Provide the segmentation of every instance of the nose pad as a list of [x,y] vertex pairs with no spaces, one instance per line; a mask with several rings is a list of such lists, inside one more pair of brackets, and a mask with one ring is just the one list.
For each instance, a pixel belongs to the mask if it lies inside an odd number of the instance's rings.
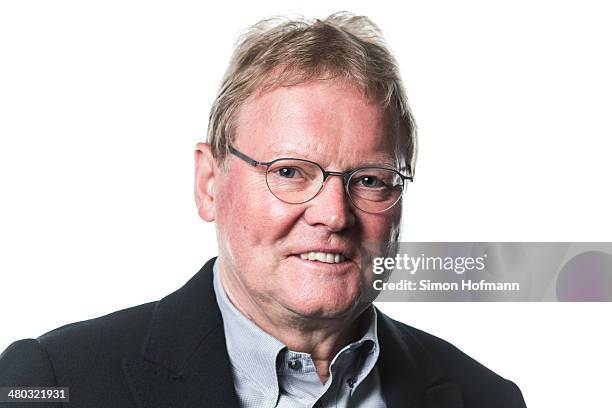
[[327,187],[326,185],[331,184],[334,179],[339,177],[341,182],[342,196],[344,201],[350,204],[351,202],[350,198],[349,198],[347,186],[346,179],[345,175],[341,173],[329,172],[327,176],[324,180],[321,187],[319,192],[317,195],[321,194]]
[[335,172],[326,172],[320,191],[324,189],[326,184],[330,179],[333,180],[333,177],[337,177],[341,178],[342,185],[342,189],[344,193],[346,201],[347,199],[349,203],[350,201],[348,194],[348,177],[345,173]]

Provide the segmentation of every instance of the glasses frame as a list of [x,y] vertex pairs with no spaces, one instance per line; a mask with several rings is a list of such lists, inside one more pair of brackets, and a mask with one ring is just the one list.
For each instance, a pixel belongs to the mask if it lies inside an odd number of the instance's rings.
[[[313,161],[299,158],[285,157],[278,158],[267,162],[258,161],[252,158],[230,145],[229,146],[229,152],[240,159],[254,167],[262,166],[266,166],[266,184],[271,194],[281,201],[290,204],[302,204],[310,201],[316,197],[322,189],[325,182],[330,176],[335,176],[342,177],[345,191],[349,199],[354,206],[360,210],[369,213],[381,213],[386,211],[395,206],[402,198],[406,180],[413,183],[413,176],[407,176],[395,169],[377,166],[370,166],[362,167],[345,172],[327,171],[319,164]],[[316,193],[310,198],[304,201],[297,203],[288,202],[280,198],[273,193],[267,180],[267,176],[270,166],[277,162],[284,160],[288,160],[299,161],[309,163],[314,165],[320,169],[323,175],[323,179]],[[395,202],[385,209],[380,211],[368,211],[361,208],[355,203],[351,196],[349,189],[349,182],[354,174],[366,168],[369,169],[380,169],[394,172],[402,179],[402,193]]]

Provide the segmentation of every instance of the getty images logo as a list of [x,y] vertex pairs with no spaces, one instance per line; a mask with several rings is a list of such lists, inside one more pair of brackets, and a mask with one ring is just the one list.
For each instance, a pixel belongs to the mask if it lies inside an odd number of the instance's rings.
[[378,275],[382,274],[386,271],[397,270],[403,270],[408,272],[413,275],[420,271],[451,271],[459,275],[469,271],[481,271],[486,268],[485,261],[487,255],[486,252],[483,256],[475,257],[464,256],[458,257],[425,256],[425,253],[415,257],[405,254],[398,254],[394,257],[377,257],[373,258],[373,272]]

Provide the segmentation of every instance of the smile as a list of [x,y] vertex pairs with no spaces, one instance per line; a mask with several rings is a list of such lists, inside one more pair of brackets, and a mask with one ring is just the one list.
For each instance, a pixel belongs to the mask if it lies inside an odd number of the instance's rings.
[[339,263],[344,262],[345,258],[342,254],[338,254],[322,252],[306,252],[308,253],[303,253],[299,255],[301,259],[305,260],[316,261],[327,263]]

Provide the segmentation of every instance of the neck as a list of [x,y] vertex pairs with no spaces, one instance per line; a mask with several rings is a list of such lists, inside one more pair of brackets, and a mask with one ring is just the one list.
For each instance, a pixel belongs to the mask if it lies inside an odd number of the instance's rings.
[[347,315],[336,318],[322,318],[302,316],[288,310],[281,308],[262,305],[246,294],[245,288],[230,275],[228,276],[224,273],[223,268],[220,268],[221,283],[229,301],[246,317],[263,330],[283,343],[291,350],[310,354],[322,383],[326,382],[329,377],[329,367],[336,354],[344,347],[359,338],[359,317],[369,304]]

